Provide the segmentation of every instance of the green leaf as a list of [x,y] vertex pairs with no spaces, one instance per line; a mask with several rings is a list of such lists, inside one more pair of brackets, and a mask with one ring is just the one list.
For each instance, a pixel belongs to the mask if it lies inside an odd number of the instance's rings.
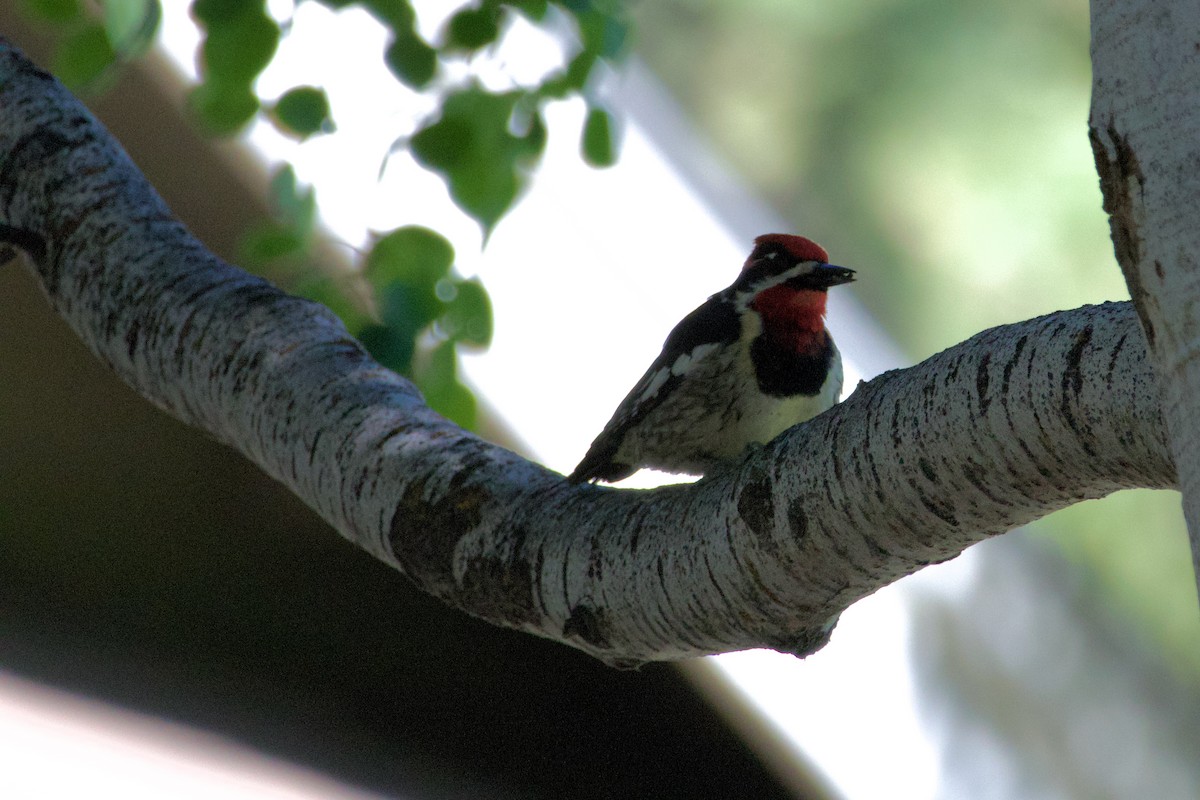
[[79,0],[23,0],[21,7],[23,11],[31,16],[41,20],[59,25],[76,21],[82,17],[82,8]]
[[546,0],[508,0],[508,4],[529,18],[534,21],[540,21],[545,17],[549,4]]
[[286,133],[291,133],[303,139],[316,133],[330,133],[336,128],[330,116],[328,99],[323,89],[310,86],[301,86],[290,90],[280,97],[273,109],[273,117],[279,128]]
[[[521,165],[528,168],[535,167],[544,151],[547,140],[547,128],[540,109],[537,105],[519,102],[514,110],[514,114],[509,126],[510,130],[518,139],[517,148]],[[535,95],[529,95],[530,99]]]
[[249,230],[243,238],[240,244],[242,260],[247,266],[262,268],[276,260],[301,253],[306,249],[307,240],[293,229],[274,223],[264,223]]
[[525,181],[531,147],[531,137],[544,136],[544,131],[532,130],[521,136],[514,133],[512,127],[515,105],[526,95],[521,92],[493,94],[477,86],[469,86],[448,96],[443,104],[440,117],[433,123],[418,131],[410,140],[411,152],[418,163],[440,174],[447,183],[452,199],[481,225],[486,236],[513,204]]
[[[438,295],[439,288],[445,285],[454,259],[454,250],[448,241],[435,231],[417,226],[409,226],[392,231],[378,240],[367,257],[364,274],[379,298],[382,325],[367,326],[363,340],[377,360],[394,370],[408,374],[411,370],[416,340],[432,323],[446,314],[448,306]],[[465,306],[458,314],[465,319],[469,310],[473,315],[474,330],[483,331],[477,302],[473,310]]]
[[612,117],[606,110],[593,106],[588,112],[583,129],[581,145],[583,159],[592,166],[600,168],[612,166],[616,161],[616,148]]
[[616,3],[567,3],[572,7],[585,50],[611,60],[616,60],[623,55],[628,39],[629,27],[619,15],[620,9]]
[[[394,31],[412,31],[415,21],[415,14],[410,3],[405,0],[335,0],[335,5],[342,6],[356,3],[363,6],[380,22]],[[331,0],[321,0],[329,5]]]
[[103,22],[108,38],[114,49],[125,57],[132,57],[145,51],[154,40],[161,18],[161,7],[158,0],[102,0]]
[[383,324],[389,328],[415,342],[416,338],[443,312],[443,305],[433,292],[424,287],[411,286],[397,282],[385,288],[382,293],[381,315]]
[[435,76],[437,69],[437,52],[412,31],[396,30],[394,40],[388,47],[384,56],[387,67],[399,81],[414,89],[420,89],[426,86]]
[[298,295],[322,304],[334,312],[343,322],[349,331],[356,336],[367,327],[373,324],[364,309],[352,299],[353,293],[345,278],[336,278],[319,269],[309,269],[299,275],[295,283],[291,285],[291,291]]
[[279,27],[266,12],[264,0],[194,0],[192,14],[204,29],[206,34],[201,51],[201,68],[203,83],[191,93],[190,102],[204,127],[215,135],[232,134],[247,123],[259,110],[259,102],[253,90],[254,81],[273,57],[281,35]]
[[202,70],[205,81],[237,87],[249,92],[249,87],[274,56],[281,34],[278,24],[267,14],[263,0],[195,0],[192,7],[193,15],[205,30],[206,36],[202,48]]
[[474,51],[493,42],[498,38],[500,29],[499,25],[500,11],[497,3],[488,1],[477,7],[463,9],[452,16],[447,26],[446,48]]
[[448,302],[440,324],[447,336],[459,343],[484,348],[490,345],[493,332],[493,315],[491,302],[487,291],[477,279],[455,281],[452,287],[454,291],[453,296]]
[[209,134],[220,136],[234,134],[253,118],[260,106],[258,99],[250,90],[248,86],[233,87],[212,83],[205,83],[196,87],[189,96],[189,104],[201,124]]
[[95,83],[116,60],[116,54],[102,25],[90,23],[75,31],[64,41],[56,54],[52,63],[52,71],[67,87],[77,91],[82,90]]
[[[365,269],[365,276],[377,292],[384,292],[397,283],[420,290],[435,300],[435,285],[447,275],[454,260],[454,250],[449,241],[435,231],[419,226],[408,226],[391,231],[376,242],[367,258]],[[436,318],[435,314],[427,319],[426,324]]]
[[538,95],[544,97],[558,99],[564,98],[569,95],[583,90],[593,69],[599,57],[593,52],[583,50],[572,59],[564,70],[549,76],[538,90]]
[[476,425],[477,413],[476,401],[473,395],[457,378],[457,357],[453,341],[446,341],[437,346],[432,352],[428,361],[415,377],[415,382],[431,408],[462,427],[470,429]]
[[271,205],[271,211],[276,220],[304,235],[310,235],[315,228],[316,212],[315,189],[311,186],[303,186],[299,184],[293,168],[289,163],[278,169],[271,178],[268,197]]
[[402,374],[410,374],[415,347],[414,338],[406,332],[384,325],[370,324],[360,330],[357,337],[373,358],[387,368]]

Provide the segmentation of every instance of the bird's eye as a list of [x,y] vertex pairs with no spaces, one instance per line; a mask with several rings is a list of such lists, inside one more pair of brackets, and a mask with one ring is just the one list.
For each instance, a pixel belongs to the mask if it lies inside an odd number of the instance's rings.
[[765,253],[765,258],[771,259],[775,259],[777,257],[778,253],[773,251]]

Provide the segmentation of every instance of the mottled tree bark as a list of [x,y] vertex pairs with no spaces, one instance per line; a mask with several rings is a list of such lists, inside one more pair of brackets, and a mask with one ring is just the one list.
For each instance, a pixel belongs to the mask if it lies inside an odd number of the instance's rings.
[[1163,392],[1164,416],[1178,469],[1196,576],[1200,578],[1200,394],[1200,106],[1200,4],[1186,0],[1155,1],[1095,0],[1091,3],[1093,90],[1089,129],[1117,256],[1143,327]]
[[452,425],[429,410],[410,383],[375,364],[326,308],[292,297],[212,256],[174,218],[112,139],[68,93],[6,43],[0,43],[0,239],[24,250],[50,301],[98,357],[153,403],[235,447],[318,511],[339,532],[450,604],[492,622],[563,641],[617,665],[763,646],[805,655],[822,646],[842,609],[893,580],[1066,505],[1128,487],[1172,487],[1176,476],[1161,422],[1159,392],[1136,315],[1128,303],[1082,308],[987,331],[908,370],[889,373],[858,387],[848,401],[696,484],[641,491],[568,485],[562,477]]

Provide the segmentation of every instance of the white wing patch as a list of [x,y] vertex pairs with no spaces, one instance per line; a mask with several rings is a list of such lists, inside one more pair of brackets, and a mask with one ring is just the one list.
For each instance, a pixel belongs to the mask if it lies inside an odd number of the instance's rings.
[[670,366],[663,366],[643,378],[644,388],[638,393],[635,405],[639,406],[654,397],[671,377],[679,377],[692,370],[695,365],[719,350],[721,345],[717,343],[710,343],[698,346],[689,352],[678,356]]
[[655,371],[648,381],[642,392],[638,395],[637,402],[639,405],[654,396],[665,383],[673,371],[665,366]]
[[671,366],[670,372],[674,375],[682,375],[691,370],[695,364],[720,348],[717,343],[708,343],[710,344],[701,345],[686,353],[679,356]]

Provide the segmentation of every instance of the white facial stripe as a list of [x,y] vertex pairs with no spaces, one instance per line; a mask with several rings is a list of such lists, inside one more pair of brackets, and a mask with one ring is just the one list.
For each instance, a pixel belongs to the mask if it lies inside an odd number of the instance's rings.
[[744,311],[759,292],[778,285],[798,276],[811,273],[819,262],[805,261],[798,263],[784,272],[766,278],[743,292],[739,292],[736,302],[739,311]]

